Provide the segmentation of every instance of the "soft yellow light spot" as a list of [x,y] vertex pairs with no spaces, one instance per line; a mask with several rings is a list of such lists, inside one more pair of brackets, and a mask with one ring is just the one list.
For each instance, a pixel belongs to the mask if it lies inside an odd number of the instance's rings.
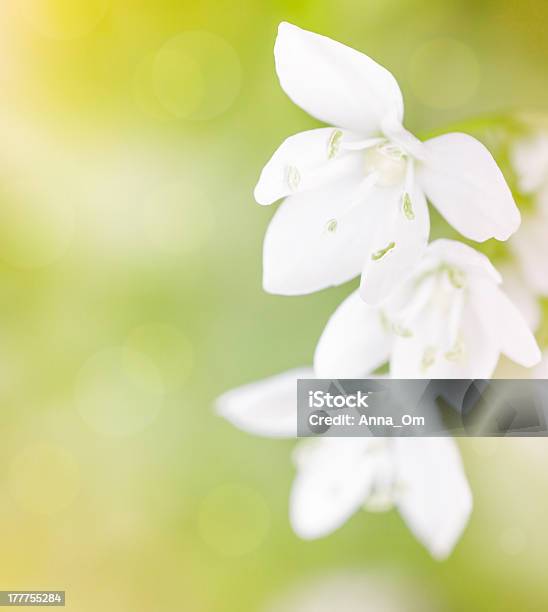
[[37,186],[26,185],[28,178],[19,177],[0,180],[0,259],[15,267],[22,268],[40,268],[54,263],[66,253],[72,242],[74,230],[74,212],[71,201],[57,193],[56,197]]
[[164,386],[159,370],[147,356],[139,352],[121,347],[114,347],[99,352],[91,357],[81,369],[76,386],[76,395],[80,414],[84,420],[93,430],[104,435],[121,436],[135,434],[143,430],[153,422],[162,406],[164,395]]
[[152,361],[161,374],[165,383],[171,387],[176,388],[180,387],[187,381],[193,366],[193,349],[188,339],[181,329],[177,327],[163,324],[149,323],[136,328],[131,332],[127,340],[127,347],[132,350],[144,355]]
[[450,38],[440,38],[423,43],[411,56],[409,68],[411,86],[416,97],[424,104],[430,107],[440,109],[451,109],[461,106],[470,101],[477,91],[480,81],[481,74],[479,62],[472,48],[464,43]]
[[79,469],[76,460],[68,451],[60,447],[43,443],[28,447],[15,457],[9,475],[9,481],[14,497],[21,508],[32,513],[43,514],[54,514],[63,510],[71,503],[76,496],[80,485]]
[[80,37],[88,34],[96,28],[107,13],[112,0],[87,0],[80,2],[76,0],[16,0],[14,3],[20,15],[31,27],[44,36],[56,39],[71,39]]
[[499,542],[501,550],[508,555],[513,556],[518,555],[526,550],[526,543],[527,539],[526,535],[522,529],[518,527],[509,527],[501,533]]
[[198,525],[200,533],[205,542],[214,550],[224,556],[240,556],[248,553],[259,547],[266,537],[270,526],[270,511],[263,497],[255,491],[245,486],[237,485],[224,485],[215,489],[203,500],[198,517]]
[[206,31],[189,31],[177,35],[166,42],[158,52],[154,61],[151,81],[155,95],[160,103],[173,117],[194,120],[210,119],[223,113],[233,104],[241,88],[242,70],[240,61],[233,47],[221,37]]
[[[157,119],[170,120],[173,116],[160,101],[156,95],[154,81],[155,76],[154,74],[156,58],[156,52],[143,58],[136,68],[133,79],[133,84],[135,100],[141,111],[146,115]],[[198,106],[201,95],[199,87],[197,92],[193,98],[191,94],[186,102],[192,110]],[[183,66],[180,70],[185,70]]]
[[192,185],[188,179],[182,178],[178,180],[165,182],[146,197],[143,203],[143,214],[144,230],[150,246],[159,251],[176,256],[192,253],[205,245],[212,234],[215,222],[212,207],[204,192]]

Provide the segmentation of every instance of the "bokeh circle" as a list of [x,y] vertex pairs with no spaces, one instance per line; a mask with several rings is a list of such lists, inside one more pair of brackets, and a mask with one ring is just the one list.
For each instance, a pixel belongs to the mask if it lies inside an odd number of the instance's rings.
[[263,497],[256,491],[246,486],[233,484],[226,484],[216,488],[203,500],[198,517],[198,525],[201,536],[210,547],[222,556],[233,557],[244,555],[258,548],[267,536],[271,520],[270,511]]
[[194,120],[204,120],[213,118],[225,112],[234,102],[241,88],[242,74],[241,62],[235,50],[226,40],[215,34],[205,31],[189,31],[177,35],[166,42],[157,53],[152,66],[151,83],[155,94],[162,107],[173,117]]
[[468,103],[476,93],[481,79],[481,70],[479,62],[472,48],[464,43],[450,38],[439,38],[423,43],[411,56],[409,66],[409,76],[412,89],[417,98],[425,105],[435,109],[453,109]]
[[146,355],[125,347],[112,347],[101,351],[92,356],[81,369],[77,380],[76,391],[79,412],[83,419],[93,430],[104,435],[115,436],[125,436],[139,433],[154,421],[162,405],[164,397],[164,386],[161,374],[153,362]]

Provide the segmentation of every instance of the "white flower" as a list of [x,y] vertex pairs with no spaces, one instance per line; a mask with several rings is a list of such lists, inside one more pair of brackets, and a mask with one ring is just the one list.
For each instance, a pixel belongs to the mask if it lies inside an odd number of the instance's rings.
[[548,134],[542,132],[538,132],[528,137],[520,139],[511,150],[511,160],[518,176],[518,185],[520,190],[524,193],[529,194],[542,191],[548,187]]
[[391,573],[385,574],[373,568],[364,569],[347,569],[323,572],[297,581],[282,592],[274,597],[265,608],[261,607],[261,612],[332,612],[337,609],[346,612],[362,612],[366,611],[387,612],[431,612],[442,608],[439,596],[426,589],[418,577],[398,575],[397,582]]
[[317,346],[315,357],[315,372],[319,378],[363,377],[388,360],[392,378],[491,378],[501,353],[525,367],[531,367],[540,361],[540,351],[530,329],[518,310],[500,289],[501,277],[486,257],[464,244],[448,240],[438,240],[429,245],[413,273],[393,295],[379,307],[368,306],[354,293],[344,301],[330,319]]
[[413,268],[428,240],[429,230],[428,198],[452,226],[469,239],[483,241],[492,237],[505,241],[519,227],[520,215],[503,176],[488,150],[474,138],[460,133],[447,134],[422,143],[403,127],[403,99],[398,85],[391,73],[367,56],[328,38],[282,22],[274,50],[277,72],[282,88],[294,102],[314,117],[334,127],[315,129],[289,137],[274,154],[263,170],[255,191],[256,202],[265,205],[286,197],[271,221],[264,242],[264,288],[269,292],[289,295],[308,293],[345,282],[361,272],[363,298],[370,303],[378,303]]
[[542,360],[531,372],[531,378],[538,379],[548,379],[548,351],[545,351],[542,356]]
[[[293,529],[301,537],[307,539],[325,536],[341,526],[359,509],[382,510],[396,507],[417,539],[437,558],[444,558],[450,553],[468,521],[472,505],[471,493],[465,476],[457,447],[451,438],[324,438],[303,441],[297,446],[295,457],[297,472],[290,498],[290,518]],[[221,415],[240,428],[257,435],[296,437],[296,378],[314,378],[312,368],[292,371],[230,391],[218,399],[218,409]]]
[[542,359],[535,367],[526,369],[506,359],[501,359],[494,374],[493,378],[502,379],[548,379],[548,351],[545,351],[542,355]]
[[[506,263],[499,268],[503,281],[503,290],[519,310],[526,321],[530,329],[535,332],[538,328],[541,320],[541,310],[539,302],[536,296],[536,292],[530,288],[523,274],[523,269],[517,264]],[[546,265],[548,265],[547,259]]]
[[534,295],[548,296],[548,205],[545,210],[539,208],[533,213],[524,214],[523,222],[519,230],[509,241],[510,248],[516,257],[526,284]]
[[512,161],[517,173],[519,187],[522,192],[534,196],[534,210],[524,215],[522,224],[518,232],[510,239],[509,246],[517,258],[525,283],[534,295],[548,295],[548,134],[540,132],[531,137],[518,141],[511,153]]

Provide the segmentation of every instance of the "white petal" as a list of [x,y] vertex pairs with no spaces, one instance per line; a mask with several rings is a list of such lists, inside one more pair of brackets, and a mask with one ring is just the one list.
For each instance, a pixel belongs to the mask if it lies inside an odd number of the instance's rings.
[[299,28],[287,23],[280,23],[274,51],[278,76],[283,89],[294,102],[311,115],[328,124],[359,132],[365,135],[378,132],[384,117],[392,117],[401,124],[403,117],[403,100],[398,84],[390,72],[362,53],[328,38]]
[[254,192],[254,197],[259,204],[268,205],[288,195],[320,187],[330,181],[359,170],[362,163],[362,157],[359,153],[337,150],[342,139],[353,139],[352,135],[332,128],[319,128],[294,135],[286,139],[274,154],[264,168]]
[[[507,265],[500,269],[503,277],[503,290],[517,307],[532,331],[536,331],[540,323],[541,317],[541,311],[539,302],[536,296],[531,289],[525,284],[523,276],[515,266]],[[521,233],[521,227],[520,230],[516,236]]]
[[504,241],[519,228],[520,215],[503,175],[489,151],[479,141],[465,134],[451,133],[424,142],[428,157],[418,165],[417,174],[427,196],[449,223],[465,237],[481,242],[493,237]]
[[[467,273],[475,276],[479,275],[485,277],[485,280],[499,284],[503,281],[500,274],[490,261],[488,257],[469,246],[459,241],[444,239],[439,239],[429,244],[425,257],[431,260],[436,260],[456,267]],[[430,261],[425,266],[431,265]]]
[[541,133],[530,138],[524,139],[518,142],[511,152],[511,160],[515,168],[518,175],[520,190],[525,193],[529,193],[539,190],[548,178],[548,135]]
[[290,501],[290,518],[293,529],[301,537],[307,539],[321,537],[330,533],[344,524],[364,502],[370,490],[374,473],[375,462],[369,458],[366,452],[370,438],[322,438],[306,441],[297,451],[298,472],[292,489]]
[[521,269],[532,291],[540,295],[548,295],[548,215],[537,215],[525,217],[519,230],[512,238],[510,243],[513,250],[519,258]]
[[548,352],[544,352],[542,356],[542,360],[534,369],[530,371],[531,373],[531,378],[538,379],[548,379]]
[[219,397],[216,403],[218,413],[237,427],[252,434],[270,437],[297,437],[297,378],[315,378],[312,368],[297,368],[269,378],[243,386],[225,393]]
[[398,485],[402,488],[397,505],[402,516],[415,536],[430,552],[436,559],[444,559],[450,554],[467,524],[472,507],[472,495],[463,468],[458,449],[453,439],[446,438],[395,439],[398,469]]
[[424,143],[419,140],[416,136],[403,127],[403,125],[397,119],[388,117],[383,122],[382,129],[383,133],[391,142],[400,146],[402,150],[407,152],[410,156],[416,160],[422,160],[426,157],[427,153]]
[[404,213],[401,193],[394,193],[394,199],[390,204],[391,209],[387,221],[381,226],[371,242],[371,247],[363,268],[360,291],[365,302],[372,305],[378,304],[387,298],[394,289],[399,286],[414,269],[424,253],[430,230],[430,223],[427,205],[423,194],[418,188],[410,194],[411,208],[407,208],[408,216]]
[[[461,354],[451,354],[446,344],[447,336],[442,334],[445,329],[441,328],[441,339],[437,342],[432,340],[431,328],[432,322],[426,319],[415,329],[412,337],[397,337],[394,343],[390,361],[390,373],[392,378],[402,379],[409,378],[454,379],[491,378],[500,356],[500,345],[489,336],[483,326],[483,322],[469,305],[465,305],[463,312],[460,329]],[[426,366],[424,356],[434,348],[433,363]]]
[[392,339],[391,335],[383,324],[379,310],[364,303],[357,292],[354,292],[342,303],[328,321],[317,346],[314,359],[314,368],[318,378],[361,378],[369,374],[388,360]]
[[490,283],[477,282],[472,285],[473,296],[471,299],[471,303],[483,323],[484,328],[492,343],[497,342],[501,352],[514,361],[525,367],[531,367],[537,364],[541,358],[540,350],[534,337],[525,320],[517,308],[503,292],[496,286]]
[[365,257],[364,238],[369,230],[369,226],[375,222],[374,213],[382,205],[386,190],[376,189],[370,194],[367,202],[355,206],[348,212],[344,213],[354,199],[360,181],[348,179],[329,184],[322,189],[289,196],[278,208],[269,226],[264,240],[263,263],[263,285],[265,290],[272,293],[287,295],[296,295],[309,293],[346,282],[360,273]]

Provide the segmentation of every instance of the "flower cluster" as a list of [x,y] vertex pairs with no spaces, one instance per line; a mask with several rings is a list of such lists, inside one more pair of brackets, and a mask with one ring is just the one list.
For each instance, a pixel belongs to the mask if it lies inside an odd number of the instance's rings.
[[[339,285],[361,274],[360,287],[338,307],[328,322],[316,348],[313,368],[295,370],[228,392],[219,399],[219,413],[240,428],[262,436],[296,436],[296,378],[357,378],[371,376],[384,364],[393,378],[491,378],[501,354],[529,369],[539,363],[541,354],[527,319],[501,288],[502,278],[486,256],[460,241],[441,239],[430,242],[429,202],[464,238],[481,243],[489,239],[509,241],[525,272],[526,283],[538,293],[548,293],[548,254],[545,237],[548,232],[548,138],[539,138],[515,148],[514,162],[524,191],[540,192],[537,217],[525,220],[529,229],[510,239],[520,226],[521,216],[507,182],[489,150],[471,135],[453,132],[422,142],[403,127],[404,106],[400,88],[390,72],[365,55],[330,39],[282,22],[273,52],[281,86],[294,103],[328,126],[287,137],[264,167],[254,193],[258,204],[269,205],[283,198],[268,228],[264,241],[263,282],[266,292],[296,296]],[[473,503],[455,442],[450,439],[320,439],[299,446],[296,456],[297,476],[291,496],[291,521],[296,533],[305,538],[321,537],[340,526],[360,507],[381,509],[396,506],[412,531],[437,559],[449,554],[466,524]],[[539,269],[536,260],[540,251],[546,253],[546,264]]]
[[[509,245],[517,260],[514,273],[514,282],[519,284],[521,290],[516,296],[519,303],[526,303],[532,296],[543,297],[548,296],[548,139],[548,133],[538,133],[532,136],[519,140],[512,151],[513,164],[518,176],[518,186],[521,192],[532,198],[532,209],[525,214],[520,229],[509,241]],[[532,304],[529,311],[534,313],[529,318],[534,329],[538,326],[539,320],[538,305]]]

